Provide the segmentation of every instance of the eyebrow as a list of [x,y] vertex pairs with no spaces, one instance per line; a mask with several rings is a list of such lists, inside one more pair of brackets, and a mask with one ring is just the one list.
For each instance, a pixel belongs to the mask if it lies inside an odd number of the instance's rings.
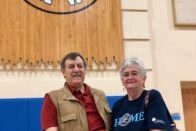
[[134,73],[139,73],[139,71],[130,71]]
[[72,65],[76,66],[74,65],[80,65],[84,66],[84,64],[82,63],[78,63],[76,64],[69,64],[66,66],[74,66]]

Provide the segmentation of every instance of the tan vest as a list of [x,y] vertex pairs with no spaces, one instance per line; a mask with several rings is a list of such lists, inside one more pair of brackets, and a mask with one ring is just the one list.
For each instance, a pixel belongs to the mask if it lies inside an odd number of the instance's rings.
[[[59,131],[89,131],[88,126],[87,118],[86,114],[85,109],[80,103],[71,93],[67,87],[63,87],[62,89],[56,90],[49,93],[48,93],[53,102],[57,109],[58,130]],[[91,93],[93,97],[98,111],[100,115],[104,121],[105,125],[107,131],[111,130],[111,112],[107,101],[105,95],[103,91],[99,90],[89,87]]]

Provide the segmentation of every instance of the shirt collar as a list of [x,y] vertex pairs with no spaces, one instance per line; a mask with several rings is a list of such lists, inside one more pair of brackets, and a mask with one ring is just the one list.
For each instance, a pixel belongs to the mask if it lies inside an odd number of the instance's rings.
[[[69,89],[72,94],[79,93],[83,93],[79,90],[78,90],[72,86],[67,83],[65,83],[65,86]],[[86,84],[84,84],[84,91],[83,95],[85,95],[91,92],[90,91],[89,89],[88,89]]]

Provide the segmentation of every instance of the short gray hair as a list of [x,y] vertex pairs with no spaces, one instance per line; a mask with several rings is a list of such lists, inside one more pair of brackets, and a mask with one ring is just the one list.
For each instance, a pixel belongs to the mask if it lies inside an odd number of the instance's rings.
[[76,52],[72,52],[67,54],[66,54],[62,60],[61,61],[61,69],[65,69],[65,61],[68,60],[74,60],[78,57],[80,57],[83,61],[83,63],[86,70],[87,64],[84,58],[80,53]]
[[143,63],[139,58],[135,57],[130,57],[132,58],[125,59],[122,65],[121,66],[119,71],[122,78],[122,73],[124,72],[122,72],[127,65],[133,65],[134,64],[139,65],[139,67],[141,75],[143,78],[146,77],[146,71],[145,67]]

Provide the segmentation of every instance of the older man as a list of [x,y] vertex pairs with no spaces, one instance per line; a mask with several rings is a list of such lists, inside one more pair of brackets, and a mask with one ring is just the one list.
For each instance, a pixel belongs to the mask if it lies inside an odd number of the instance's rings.
[[63,88],[56,90],[50,92],[46,94],[43,105],[42,109],[41,120],[42,130],[45,131],[93,131],[106,130],[110,130],[111,115],[108,103],[105,96],[104,92],[100,90],[92,88],[84,83],[86,72],[87,65],[83,57],[79,53],[73,52],[68,54],[62,59],[61,64],[61,71],[66,81]]

